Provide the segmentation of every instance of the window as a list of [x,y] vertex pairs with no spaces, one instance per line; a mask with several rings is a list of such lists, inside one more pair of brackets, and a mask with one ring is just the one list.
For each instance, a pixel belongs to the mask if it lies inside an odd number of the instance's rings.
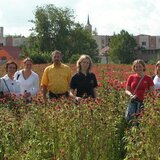
[[7,59],[6,57],[1,57],[0,63],[6,63]]
[[146,42],[142,42],[142,46],[146,46]]

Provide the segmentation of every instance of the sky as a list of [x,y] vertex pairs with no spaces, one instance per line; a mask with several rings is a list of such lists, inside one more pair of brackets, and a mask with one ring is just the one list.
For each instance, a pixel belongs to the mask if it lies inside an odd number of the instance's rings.
[[111,35],[120,33],[122,29],[126,30],[130,34],[136,35],[143,34],[150,35],[155,36],[153,35],[160,36],[160,10],[159,8],[160,4],[160,0],[2,0],[0,3],[0,27],[4,27],[4,35],[16,35],[29,36],[31,32],[30,29],[35,25],[29,21],[34,19],[35,15],[34,14],[37,6],[39,7],[44,6],[47,4],[53,4],[57,7],[63,7],[61,8],[67,7],[74,10],[75,21],[85,25],[87,22],[87,18],[89,14],[90,22],[94,31],[95,27],[99,35]]

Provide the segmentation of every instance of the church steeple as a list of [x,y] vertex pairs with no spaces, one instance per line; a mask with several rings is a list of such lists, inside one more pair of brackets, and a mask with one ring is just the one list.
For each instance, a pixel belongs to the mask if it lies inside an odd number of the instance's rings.
[[88,16],[87,25],[91,25],[89,19],[89,14]]
[[90,24],[89,15],[88,16],[87,23],[85,27],[85,29],[91,32],[92,34],[92,25]]

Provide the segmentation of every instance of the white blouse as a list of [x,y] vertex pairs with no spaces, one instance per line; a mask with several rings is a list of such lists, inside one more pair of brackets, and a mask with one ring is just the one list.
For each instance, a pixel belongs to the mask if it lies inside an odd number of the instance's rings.
[[3,93],[7,92],[13,94],[19,95],[20,93],[20,88],[19,84],[15,79],[13,80],[9,78],[7,74],[1,78],[0,79],[0,91],[5,92]]
[[38,74],[33,71],[30,72],[32,72],[30,76],[26,79],[24,79],[23,74],[21,69],[20,71],[18,71],[16,72],[14,78],[15,76],[15,81],[16,79],[19,83],[21,90],[21,94],[23,95],[26,91],[31,93],[31,97],[32,96],[36,95],[39,90],[39,78]]
[[157,76],[159,75],[156,75],[153,80],[154,85],[155,89],[160,89],[160,77]]

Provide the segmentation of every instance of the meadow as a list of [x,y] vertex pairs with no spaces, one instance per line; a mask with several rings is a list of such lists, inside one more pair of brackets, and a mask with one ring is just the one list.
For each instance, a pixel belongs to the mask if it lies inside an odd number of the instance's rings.
[[[130,65],[115,65],[111,64],[101,65],[94,65],[93,71],[98,79],[97,98],[93,100],[89,98],[83,100],[77,105],[74,100],[70,99],[62,98],[58,100],[49,101],[46,105],[44,104],[41,92],[33,100],[33,104],[26,104],[22,99],[14,97],[0,98],[0,160],[160,160],[160,101],[158,97],[152,97],[148,94],[146,94],[145,107],[144,112],[140,115],[138,119],[140,123],[139,127],[133,126],[131,127],[127,125],[124,119],[124,113],[128,102],[128,98],[124,93],[127,76],[132,73]],[[41,79],[43,71],[47,64],[42,65],[38,65],[34,65],[33,70],[38,73]],[[148,64],[146,74],[153,75],[154,73],[154,66]],[[5,74],[4,66],[0,66],[0,72],[1,76]],[[70,65],[74,73],[76,70],[75,65]]]

